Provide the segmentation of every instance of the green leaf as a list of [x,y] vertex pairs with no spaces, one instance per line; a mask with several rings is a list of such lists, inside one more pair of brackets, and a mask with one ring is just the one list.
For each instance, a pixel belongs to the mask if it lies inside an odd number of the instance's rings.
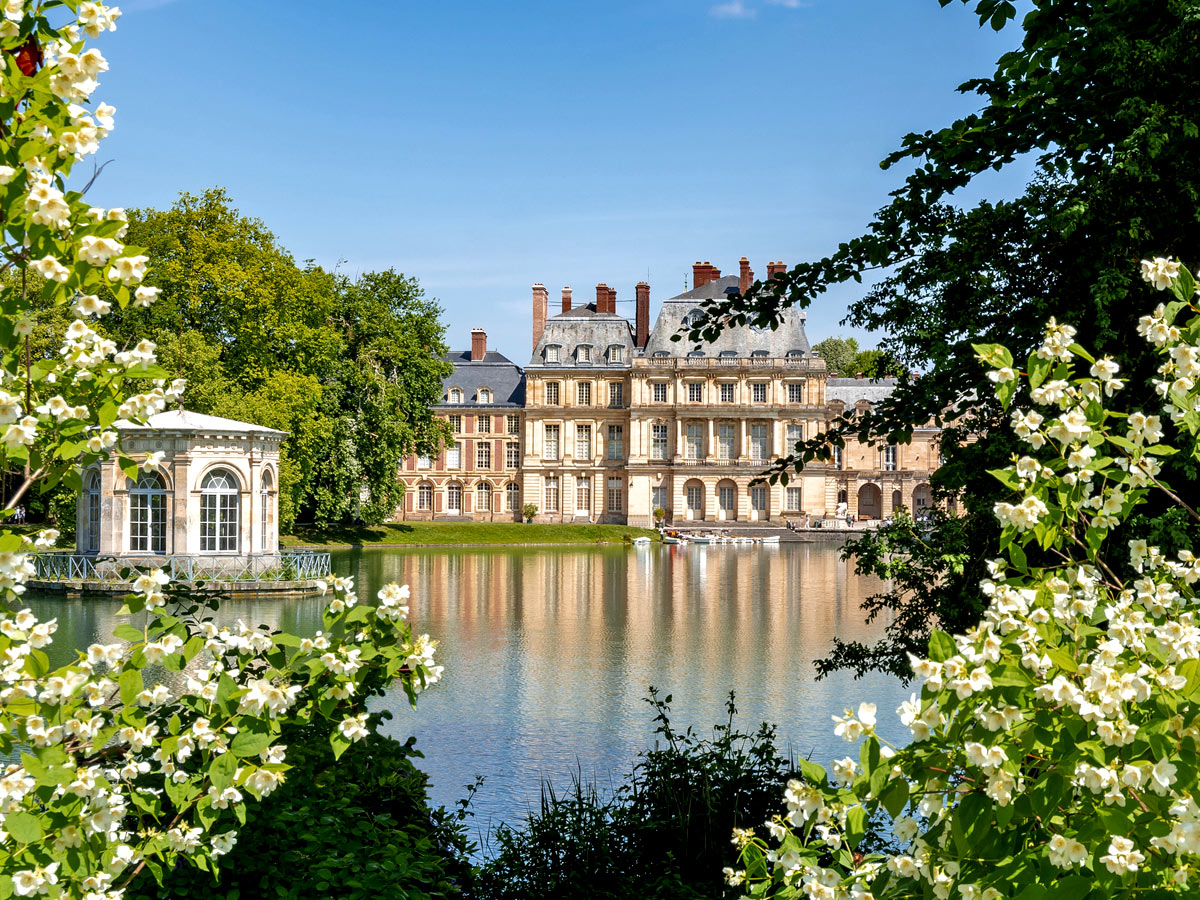
[[800,771],[805,778],[815,785],[824,785],[827,780],[827,774],[824,768],[808,759],[799,759],[799,765]]
[[938,629],[933,629],[929,643],[929,658],[937,662],[943,662],[957,654],[957,648],[952,638],[944,632]]
[[127,669],[121,673],[119,680],[121,701],[127,707],[134,707],[137,703],[137,697],[144,689],[144,683],[141,671],[137,669]]
[[867,818],[866,810],[861,806],[853,806],[847,812],[847,844],[853,848],[859,844],[866,832]]
[[1029,383],[1031,388],[1035,388],[1041,385],[1049,375],[1053,368],[1053,361],[1040,358],[1035,352],[1029,357],[1028,364]]
[[144,632],[132,625],[128,624],[122,624],[113,629],[113,636],[131,643],[138,643],[144,640]]
[[884,807],[893,819],[899,816],[907,804],[909,797],[909,787],[907,781],[903,778],[897,778],[892,780],[879,797]]
[[273,735],[267,723],[257,720],[251,720],[248,724],[243,726],[238,734],[234,736],[230,744],[230,751],[232,755],[242,758],[256,756],[263,750],[270,746],[273,739]]
[[237,767],[237,758],[231,753],[224,753],[217,757],[208,767],[208,776],[213,785],[220,790],[232,786],[234,781],[234,777]]
[[340,731],[334,730],[330,736],[330,741],[333,751],[335,759],[339,759],[344,752],[350,747],[350,741]]
[[30,844],[41,840],[46,835],[39,820],[29,812],[17,811],[8,814],[5,818],[4,829],[17,842],[23,844]]

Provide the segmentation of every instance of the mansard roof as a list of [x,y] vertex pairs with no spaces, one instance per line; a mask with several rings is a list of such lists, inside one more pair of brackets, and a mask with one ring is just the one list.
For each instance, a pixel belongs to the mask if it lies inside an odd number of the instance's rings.
[[[470,350],[449,352],[444,358],[455,366],[454,372],[443,380],[443,401],[435,406],[439,409],[468,409],[481,407],[522,408],[525,400],[525,377],[521,368],[499,352],[488,350],[481,361],[472,361]],[[476,402],[477,393],[482,387],[492,390],[493,400],[492,404],[480,404]],[[448,402],[449,391],[453,388],[462,389],[464,402],[460,404],[452,404]]]
[[610,366],[604,355],[611,346],[621,346],[624,351],[620,367],[630,366],[630,359],[634,353],[633,330],[628,320],[619,314],[597,312],[595,302],[576,307],[547,319],[543,332],[533,353],[530,367],[547,366],[545,350],[548,345],[560,346],[559,362],[548,364],[557,367],[574,367],[577,363],[577,348],[586,345],[593,349],[592,363],[579,366],[593,368]]
[[898,381],[893,377],[878,379],[843,378],[829,378],[826,382],[826,402],[841,401],[849,408],[853,408],[859,401],[865,401],[873,405],[887,398],[893,391]]
[[705,300],[718,299],[739,290],[739,275],[728,275],[663,301],[644,352],[644,356],[667,355],[673,357],[686,357],[696,350],[707,356],[732,355],[744,358],[756,353],[770,357],[782,357],[799,354],[807,358],[813,355],[805,330],[806,313],[793,307],[784,311],[780,325],[776,330],[747,327],[725,328],[715,342],[696,345],[685,338],[677,343],[671,340],[688,316],[700,311],[700,303]]

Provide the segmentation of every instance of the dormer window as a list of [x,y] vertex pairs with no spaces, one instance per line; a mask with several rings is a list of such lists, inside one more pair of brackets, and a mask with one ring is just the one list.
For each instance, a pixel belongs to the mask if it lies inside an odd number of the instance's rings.
[[547,345],[545,348],[545,362],[549,364],[558,364],[560,361],[560,345]]
[[608,356],[610,364],[619,364],[623,362],[623,346],[619,345],[614,345],[609,348]]
[[760,350],[762,349],[752,351],[751,356],[754,358],[767,358],[769,354],[767,350]]
[[660,350],[654,352],[653,356],[657,358],[665,358],[669,356],[669,351]]
[[451,404],[463,404],[463,392],[461,388],[454,387],[450,389],[447,396],[448,402]]
[[578,345],[576,352],[576,361],[580,364],[590,364],[592,361],[592,347],[588,345]]
[[491,390],[487,388],[480,388],[477,393],[477,403],[482,404],[491,404],[493,401],[493,395]]
[[719,353],[720,358],[733,358],[737,356],[737,352],[733,350],[724,350]]
[[688,353],[688,358],[703,358],[705,355],[703,351],[699,350],[693,350]]
[[786,352],[787,357],[792,358],[799,358],[804,356],[803,351],[798,349],[792,349]]

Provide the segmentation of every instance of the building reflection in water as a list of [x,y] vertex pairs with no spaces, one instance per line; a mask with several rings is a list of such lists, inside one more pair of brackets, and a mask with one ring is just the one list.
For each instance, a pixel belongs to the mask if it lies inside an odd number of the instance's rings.
[[[440,640],[439,659],[446,667],[443,683],[423,695],[415,712],[398,691],[386,703],[396,716],[387,727],[398,736],[417,735],[437,803],[453,803],[478,773],[488,779],[476,802],[477,825],[519,819],[537,799],[543,777],[564,785],[576,770],[607,788],[627,771],[637,750],[654,742],[652,711],[643,701],[651,684],[673,697],[673,722],[706,731],[723,717],[727,692],[736,690],[741,726],[748,731],[763,720],[779,724],[783,746],[825,762],[852,750],[833,736],[830,716],[865,698],[879,703],[882,734],[898,740],[904,732],[891,712],[909,692],[889,677],[840,675],[816,682],[812,662],[828,651],[832,638],[873,640],[883,625],[865,626],[858,604],[880,584],[857,576],[832,545],[818,543],[772,547],[731,546],[475,549],[373,550],[335,554],[334,571],[354,575],[364,596],[391,580],[412,585],[412,623]],[[55,651],[61,661],[70,648],[109,638],[120,603],[109,601],[30,600],[40,615],[60,618]],[[320,598],[226,601],[217,615],[309,635],[320,626]]]

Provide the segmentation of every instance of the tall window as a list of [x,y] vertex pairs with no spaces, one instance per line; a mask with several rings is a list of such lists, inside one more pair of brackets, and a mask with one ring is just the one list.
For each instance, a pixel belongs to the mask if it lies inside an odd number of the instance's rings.
[[787,448],[789,452],[795,449],[795,445],[803,439],[803,435],[802,426],[798,424],[792,424],[787,426],[786,434],[787,444]]
[[734,449],[735,444],[734,425],[729,423],[723,423],[718,425],[718,457],[723,460],[730,460],[735,456]]
[[735,512],[735,500],[736,492],[734,487],[730,486],[720,486],[718,489],[718,500],[720,509],[729,517]]
[[520,465],[520,446],[519,442],[508,442],[506,445],[506,469],[517,469]]
[[85,508],[86,520],[85,525],[86,545],[85,549],[94,552],[99,551],[100,539],[101,501],[101,479],[99,473],[94,471],[89,474],[86,484],[86,504]]
[[231,472],[216,469],[204,478],[201,489],[201,552],[234,552],[238,551],[239,499],[237,481]]
[[623,406],[623,388],[624,386],[622,382],[609,382],[608,386],[609,392],[609,407],[620,408]]
[[591,390],[592,386],[590,382],[581,382],[577,384],[577,405],[582,406],[590,406],[592,402],[592,395]]
[[543,497],[543,501],[546,512],[558,512],[560,503],[559,492],[559,480],[557,476],[549,476],[544,479]]
[[668,509],[668,489],[664,486],[658,486],[651,489],[652,499],[652,512],[656,509],[661,509],[665,511]]
[[491,404],[493,401],[493,395],[491,390],[487,388],[481,388],[477,393],[477,402],[481,404]]
[[752,383],[751,387],[752,395],[752,402],[757,403],[766,403],[767,397],[767,387],[766,383]]
[[659,460],[666,460],[668,453],[668,428],[666,424],[653,424],[651,427],[651,458]]
[[702,485],[687,485],[685,492],[687,507],[694,515],[701,515],[703,512],[704,497],[703,496],[704,490]]
[[557,345],[548,345],[545,349],[545,359],[548,364],[557,364],[560,360],[560,347]]
[[843,448],[835,445],[833,448],[833,463],[835,468],[839,470],[844,469],[844,463]]
[[619,345],[613,345],[609,351],[609,361],[613,364],[620,364],[623,360],[623,347]]
[[607,433],[608,438],[607,443],[607,459],[612,460],[620,460],[624,459],[623,425],[618,424],[608,426]]
[[416,465],[418,470],[427,470],[431,468],[432,464],[432,459],[427,455],[422,455],[417,457],[417,461]]
[[592,458],[592,430],[591,425],[585,424],[577,424],[576,429],[574,458],[578,460],[588,460]]
[[789,511],[798,511],[802,509],[802,489],[798,487],[788,487],[786,491],[786,506]]
[[492,508],[492,487],[490,483],[486,482],[479,482],[476,487],[476,498],[475,509],[479,512],[490,512]]
[[446,453],[446,469],[460,469],[462,466],[462,447],[461,443],[456,442],[447,448]]
[[557,424],[546,424],[544,434],[543,459],[557,460],[560,455],[559,445],[560,439],[560,426]]
[[764,486],[756,486],[750,488],[751,509],[761,513],[767,511],[767,488]]
[[520,417],[517,415],[508,415],[506,418],[506,433],[509,435],[520,435]]
[[664,383],[656,383],[651,384],[652,392],[652,402],[659,403],[667,403],[667,385]]
[[591,347],[587,345],[580,345],[577,349],[577,363],[590,364],[592,360]]
[[447,512],[453,514],[461,514],[463,506],[463,489],[461,484],[457,482],[452,482],[448,485],[447,492]]
[[452,388],[448,393],[448,402],[452,404],[461,404],[463,401],[463,391],[459,388]]
[[421,511],[428,511],[432,509],[433,489],[433,485],[429,482],[422,482],[418,485],[417,498],[417,509]]
[[721,403],[734,403],[734,395],[735,385],[731,383],[723,383],[719,385],[719,399]]
[[754,424],[750,426],[750,455],[753,461],[763,461],[768,457],[769,453],[768,426],[765,424]]
[[462,416],[457,414],[449,416],[450,427],[453,433],[457,434],[462,432]]
[[545,384],[545,404],[555,406],[560,404],[560,386],[559,382],[552,381]]
[[165,485],[160,475],[154,472],[141,472],[136,483],[130,490],[130,552],[166,553],[166,494]]
[[273,479],[269,470],[263,470],[260,486],[260,514],[261,546],[264,551],[271,546],[271,526],[273,505],[271,501],[273,489]]
[[898,467],[898,460],[897,447],[894,445],[889,445],[884,448],[884,469],[887,471],[896,471]]
[[492,463],[492,447],[490,442],[481,442],[476,444],[476,469],[483,470],[490,470]]
[[623,479],[618,477],[607,479],[607,511],[617,513],[623,511],[623,498],[624,492]]
[[688,401],[691,403],[699,403],[703,401],[704,384],[697,382],[690,382],[687,384],[688,394]]
[[576,510],[579,512],[590,512],[591,508],[591,497],[592,489],[591,478],[587,476],[581,476],[576,478]]
[[700,459],[703,455],[703,448],[702,425],[698,423],[693,423],[686,426],[685,456],[689,459]]
[[492,429],[491,426],[492,424],[491,417],[487,415],[478,415],[476,423],[476,429],[477,433],[491,433]]
[[521,504],[520,499],[520,486],[514,482],[510,482],[506,487],[506,494],[507,510],[510,512],[516,512],[520,511]]
[[795,383],[790,383],[787,385],[788,395],[788,403],[799,404],[803,402],[803,384]]

